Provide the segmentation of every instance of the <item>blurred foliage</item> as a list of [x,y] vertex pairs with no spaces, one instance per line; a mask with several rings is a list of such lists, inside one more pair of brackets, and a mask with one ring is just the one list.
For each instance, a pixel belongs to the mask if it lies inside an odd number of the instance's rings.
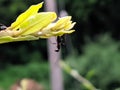
[[[94,7],[98,0],[74,0],[74,2],[71,0],[66,0],[66,3],[69,4],[70,4],[71,8],[71,9],[67,7],[66,7],[70,13],[71,14],[75,17],[79,19],[85,20],[89,17],[88,16],[94,8]],[[75,10],[75,12],[72,11]]]
[[0,79],[0,87],[4,88],[4,90],[9,90],[9,89],[11,86],[12,85],[17,81],[24,78],[30,78],[34,80],[35,80],[40,83],[44,86],[46,90],[50,90],[49,79],[49,67],[48,63],[42,63],[44,62],[39,63],[33,62],[35,63],[30,63],[26,65],[9,66],[5,69],[2,71],[1,70]]
[[0,68],[2,69],[8,65],[11,64],[16,65],[21,64],[25,64],[31,62],[38,61],[36,62],[45,61],[45,58],[48,58],[44,55],[46,55],[46,51],[47,51],[45,47],[46,47],[44,40],[41,40],[41,44],[40,42],[39,39],[38,41],[22,42],[11,43],[5,44],[1,44],[0,47],[1,47],[0,50],[1,51],[3,52],[0,52],[0,61],[1,59]]
[[[77,54],[69,56],[67,59],[67,63],[71,65],[74,68],[79,71],[79,73],[83,75],[83,76],[89,80],[98,88],[102,90],[116,90],[114,89],[120,87],[120,80],[119,78],[120,74],[119,70],[120,62],[120,43],[119,43],[112,39],[110,37],[107,33],[106,35],[101,35],[100,37],[96,37],[97,39],[93,42],[92,42],[89,40],[87,40],[87,44],[83,47],[83,54],[80,56],[77,55]],[[66,75],[67,80],[65,80],[67,85],[66,86],[67,89],[65,90],[80,90],[80,83],[73,79],[67,76]],[[72,81],[72,85],[70,85],[71,83]],[[83,88],[82,90],[84,90]]]
[[63,2],[65,1],[65,9],[67,10],[68,14],[72,16],[73,18],[77,23],[75,27],[76,33],[72,36],[74,47],[78,47],[75,49],[80,52],[81,52],[81,45],[83,45],[85,43],[84,38],[86,36],[93,39],[98,35],[102,33],[109,32],[113,33],[112,34],[112,37],[118,40],[120,40],[120,24],[118,23],[120,20],[120,0],[73,0],[62,0]]

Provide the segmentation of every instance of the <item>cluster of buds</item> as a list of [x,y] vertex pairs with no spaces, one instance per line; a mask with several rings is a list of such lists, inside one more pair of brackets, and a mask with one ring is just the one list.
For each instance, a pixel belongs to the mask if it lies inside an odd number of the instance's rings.
[[7,27],[5,30],[1,30],[0,33],[0,43],[4,43],[18,41],[35,40],[39,39],[40,38],[48,38],[54,36],[61,36],[65,34],[69,34],[75,31],[76,30],[71,30],[75,24],[76,23],[71,21],[71,16],[67,16],[60,18],[58,18],[58,21],[54,22],[57,18],[57,16],[55,12],[38,12],[41,7],[42,7],[43,3],[44,2],[40,3],[39,4],[30,6],[26,11],[18,16],[15,22],[12,23],[11,26]]

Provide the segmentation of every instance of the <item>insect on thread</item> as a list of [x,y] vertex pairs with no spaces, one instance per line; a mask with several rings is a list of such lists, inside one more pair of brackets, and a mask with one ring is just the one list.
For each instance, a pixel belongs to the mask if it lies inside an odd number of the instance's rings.
[[66,36],[62,35],[64,36],[57,36],[57,50],[56,48],[55,52],[59,52],[62,45],[63,47],[65,44],[65,38],[64,37]]

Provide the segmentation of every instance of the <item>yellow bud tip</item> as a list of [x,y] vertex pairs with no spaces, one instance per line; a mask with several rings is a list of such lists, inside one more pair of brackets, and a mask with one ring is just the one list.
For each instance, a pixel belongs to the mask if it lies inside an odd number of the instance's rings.
[[38,3],[37,6],[42,7],[44,2],[40,2],[42,3]]

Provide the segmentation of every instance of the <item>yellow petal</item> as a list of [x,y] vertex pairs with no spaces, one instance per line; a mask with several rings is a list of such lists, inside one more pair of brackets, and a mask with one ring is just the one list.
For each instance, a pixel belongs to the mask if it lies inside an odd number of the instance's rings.
[[37,13],[38,11],[42,6],[43,2],[36,5],[33,5],[27,10],[23,13],[19,15],[15,22],[12,23],[10,28],[16,30],[19,28],[20,24],[24,22],[27,18]]
[[46,13],[42,12],[44,13],[39,13],[28,18],[25,22],[21,24],[19,30],[21,32],[17,32],[19,33],[15,35],[25,35],[34,33],[41,30],[43,28],[52,22],[57,18],[56,13],[52,12],[44,12]]
[[72,16],[67,16],[65,17],[59,18],[59,19],[56,23],[55,27],[52,28],[52,30],[56,30],[63,29],[68,21],[70,21],[71,17]]
[[67,22],[67,26],[66,24],[64,28],[66,30],[69,30],[73,28],[76,23],[77,22],[72,23],[72,22],[68,23]]
[[51,33],[55,36],[61,36],[65,34],[69,34],[74,32],[76,30],[71,30],[67,31],[63,30],[59,30],[61,31],[53,32]]

